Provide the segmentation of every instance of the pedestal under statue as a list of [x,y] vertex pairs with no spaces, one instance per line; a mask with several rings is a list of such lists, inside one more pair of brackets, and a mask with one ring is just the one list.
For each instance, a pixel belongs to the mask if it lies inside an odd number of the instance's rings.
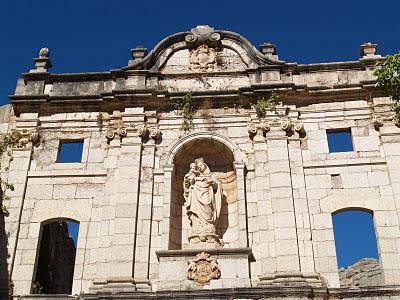
[[190,170],[184,177],[183,185],[185,204],[191,227],[191,233],[188,237],[190,248],[213,248],[222,246],[222,242],[216,233],[216,229],[221,210],[223,193],[221,182],[217,179],[216,175],[212,173],[207,165],[201,157],[190,164]]

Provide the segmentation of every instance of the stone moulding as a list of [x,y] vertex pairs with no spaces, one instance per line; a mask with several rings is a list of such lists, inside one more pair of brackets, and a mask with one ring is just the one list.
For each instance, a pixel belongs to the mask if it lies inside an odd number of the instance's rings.
[[[395,286],[387,287],[377,287],[349,289],[337,288],[313,287],[307,286],[285,287],[269,287],[246,287],[231,289],[233,288],[225,288],[209,290],[210,289],[183,291],[174,291],[172,295],[171,290],[141,293],[135,292],[122,294],[124,299],[169,299],[173,296],[177,299],[194,299],[192,298],[205,299],[210,298],[211,295],[216,298],[221,299],[235,299],[239,298],[244,299],[269,299],[273,300],[290,298],[303,299],[357,299],[367,297],[386,297],[384,299],[389,299],[393,297],[400,296],[400,288]],[[68,296],[68,299],[84,299],[88,300],[107,299],[121,299],[121,294],[108,292],[103,293],[92,293],[82,294],[78,296]],[[20,296],[20,299],[41,299],[38,294],[33,297],[29,296]],[[43,294],[43,298],[49,296]]]
[[232,141],[232,140],[225,136],[217,133],[203,132],[194,132],[184,136],[175,143],[171,145],[167,151],[167,155],[165,161],[167,165],[173,165],[174,163],[175,156],[185,144],[197,140],[204,139],[208,139],[216,141],[221,143],[228,147],[232,151],[234,158],[234,162],[239,163],[247,163],[247,158],[245,154],[240,150],[239,146]]
[[188,270],[187,275],[188,279],[193,280],[200,286],[207,285],[212,279],[216,279],[220,278],[221,274],[216,258],[212,258],[210,254],[205,252],[200,252],[202,253],[197,254],[195,258],[188,261]]

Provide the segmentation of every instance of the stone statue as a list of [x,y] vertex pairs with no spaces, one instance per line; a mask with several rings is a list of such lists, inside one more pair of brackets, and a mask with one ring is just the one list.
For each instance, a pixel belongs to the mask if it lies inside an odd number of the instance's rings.
[[190,164],[190,171],[185,175],[183,184],[185,203],[192,230],[188,238],[190,247],[218,247],[222,243],[216,233],[216,228],[221,209],[223,193],[221,183],[217,178],[215,174],[211,173],[208,166],[204,162],[202,158],[198,158],[194,163]]

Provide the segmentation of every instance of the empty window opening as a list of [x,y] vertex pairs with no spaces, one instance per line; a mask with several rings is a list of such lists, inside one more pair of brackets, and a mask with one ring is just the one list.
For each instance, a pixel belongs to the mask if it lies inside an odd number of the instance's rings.
[[351,129],[349,128],[347,129],[343,129],[327,130],[327,136],[329,151],[330,153],[339,152],[349,152],[353,151],[353,145],[352,140]]
[[57,161],[57,163],[68,163],[81,162],[82,158],[83,146],[83,140],[77,140],[79,141],[74,140],[76,141],[61,141],[59,147]]
[[32,284],[31,294],[72,294],[72,289],[73,277],[77,244],[77,240],[79,229],[79,223],[72,221],[54,221],[42,226],[41,234],[39,244],[35,275]]
[[351,210],[337,213],[332,216],[337,259],[339,270],[340,286],[374,286],[379,285],[383,282],[382,273],[379,264],[379,258],[376,238],[373,221],[373,214],[368,212],[355,210]]

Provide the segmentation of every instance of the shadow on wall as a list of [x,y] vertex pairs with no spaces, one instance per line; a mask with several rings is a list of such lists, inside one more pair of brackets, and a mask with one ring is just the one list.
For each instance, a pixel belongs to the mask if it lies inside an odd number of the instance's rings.
[[[8,236],[5,227],[5,214],[0,210],[0,299],[8,299],[9,289],[10,289],[9,280],[8,261],[7,263],[8,255]],[[4,205],[3,204],[3,194],[0,188],[0,206]]]

